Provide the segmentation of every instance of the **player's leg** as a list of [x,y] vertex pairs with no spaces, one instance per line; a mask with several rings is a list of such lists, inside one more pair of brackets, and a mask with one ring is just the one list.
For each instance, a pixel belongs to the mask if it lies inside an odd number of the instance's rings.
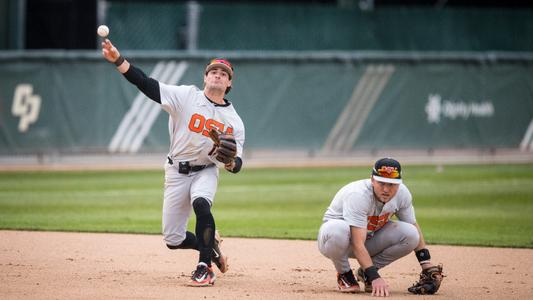
[[[379,269],[406,255],[414,250],[418,244],[419,238],[418,232],[415,226],[411,224],[399,221],[389,221],[386,225],[375,233],[374,236],[369,239],[365,242],[365,246],[371,257],[374,265]],[[360,267],[357,272],[357,278],[364,283],[364,288],[365,292],[370,293],[372,292],[372,285],[367,279],[365,273]]]
[[195,235],[193,233],[186,231],[188,221],[192,208],[190,201],[189,189],[193,179],[177,172],[177,169],[170,165],[166,165],[165,174],[164,199],[162,217],[162,229],[165,243],[169,249],[197,249],[197,243]]
[[203,262],[210,266],[211,264],[211,254],[213,246],[214,241],[215,229],[215,222],[213,216],[211,212],[211,203],[206,198],[200,197],[193,200],[193,206],[196,217],[196,234],[198,245],[198,249],[200,253],[199,258],[199,262]]
[[319,251],[325,256],[329,258],[333,263],[337,272],[337,281],[338,287],[341,292],[355,292],[359,291],[359,286],[350,267],[349,259],[349,254],[352,252],[350,242],[350,226],[344,220],[330,220],[322,224],[317,238]]
[[369,239],[364,243],[372,259],[373,263],[378,269],[382,268],[404,256],[412,252],[416,248],[419,243],[419,234],[415,226],[406,222],[396,221],[389,221],[384,227],[376,232],[372,238]]
[[186,231],[186,236],[185,238],[179,245],[175,245],[167,243],[167,247],[172,250],[179,249],[189,249],[198,250],[198,243],[195,234],[189,231]]
[[191,285],[198,286],[205,286],[210,284],[214,284],[216,278],[211,266],[211,259],[215,237],[215,221],[211,211],[212,202],[213,202],[218,182],[218,169],[214,166],[205,169],[193,175],[193,179],[190,190],[193,208],[196,216],[196,234],[199,253],[199,260],[197,268],[193,275]]

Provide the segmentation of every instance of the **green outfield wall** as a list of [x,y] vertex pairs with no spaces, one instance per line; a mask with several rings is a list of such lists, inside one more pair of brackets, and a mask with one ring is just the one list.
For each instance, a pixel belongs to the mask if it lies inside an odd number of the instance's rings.
[[[246,149],[301,149],[324,153],[343,153],[360,150],[401,149],[486,149],[509,148],[533,149],[533,54],[477,53],[451,53],[345,52],[209,52],[192,55],[180,52],[123,52],[127,57],[151,76],[169,84],[192,84],[201,87],[204,67],[210,56],[226,56],[235,64],[234,88],[228,96],[246,124]],[[5,52],[0,54],[0,154],[141,152],[166,151],[168,146],[168,116],[155,102],[148,100],[96,52]]]

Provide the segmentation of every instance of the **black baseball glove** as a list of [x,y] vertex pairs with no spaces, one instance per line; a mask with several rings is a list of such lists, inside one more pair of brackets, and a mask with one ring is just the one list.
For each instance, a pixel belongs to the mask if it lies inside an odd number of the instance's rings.
[[227,165],[234,161],[237,153],[237,149],[235,137],[231,134],[221,133],[214,129],[209,130],[209,136],[213,141],[216,147],[215,158],[219,161]]
[[435,294],[439,289],[444,276],[442,273],[442,265],[438,265],[424,270],[421,272],[419,281],[412,286],[408,288],[408,291],[414,294]]

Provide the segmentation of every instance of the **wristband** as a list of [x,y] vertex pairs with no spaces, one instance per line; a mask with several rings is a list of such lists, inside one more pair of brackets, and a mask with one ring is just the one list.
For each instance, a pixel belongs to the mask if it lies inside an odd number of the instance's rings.
[[118,67],[124,63],[125,59],[121,56],[119,56],[119,58],[113,63]]
[[420,263],[428,261],[432,258],[431,257],[428,249],[424,248],[416,251],[415,250],[415,254],[419,262]]
[[372,266],[364,270],[365,276],[367,281],[370,282],[378,278],[380,278],[380,276],[378,272],[378,269],[374,266]]

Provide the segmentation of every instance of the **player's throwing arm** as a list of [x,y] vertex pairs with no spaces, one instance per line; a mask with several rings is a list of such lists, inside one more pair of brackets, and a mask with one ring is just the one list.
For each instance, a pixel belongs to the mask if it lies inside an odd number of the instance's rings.
[[[114,64],[120,73],[150,99],[159,104],[169,115],[170,148],[165,161],[165,182],[162,217],[162,230],[164,242],[169,249],[193,249],[198,251],[198,259],[190,280],[187,285],[195,287],[210,286],[215,283],[216,277],[212,263],[223,273],[229,271],[228,257],[221,249],[221,240],[211,210],[215,201],[215,194],[218,186],[219,166],[232,173],[238,173],[243,165],[242,157],[245,134],[243,122],[230,101],[224,97],[232,88],[234,70],[232,64],[224,59],[212,59],[206,66],[203,76],[204,90],[192,85],[173,85],[161,82],[149,77],[141,70],[126,60],[108,38],[109,31],[108,27],[100,27],[97,33],[104,38],[101,45],[103,57],[109,62]],[[195,233],[187,231],[188,223],[192,210],[196,218]]]

